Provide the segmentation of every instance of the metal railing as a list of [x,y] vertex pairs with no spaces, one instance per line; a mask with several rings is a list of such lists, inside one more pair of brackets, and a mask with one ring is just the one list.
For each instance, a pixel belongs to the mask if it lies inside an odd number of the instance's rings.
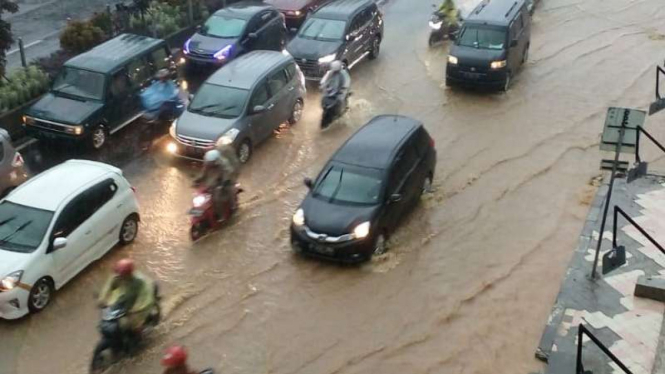
[[580,324],[578,327],[577,350],[576,369],[576,374],[592,374],[592,371],[585,371],[583,363],[583,336],[585,335],[599,348],[626,374],[633,374],[628,367],[607,348],[600,340],[587,329],[584,325]]

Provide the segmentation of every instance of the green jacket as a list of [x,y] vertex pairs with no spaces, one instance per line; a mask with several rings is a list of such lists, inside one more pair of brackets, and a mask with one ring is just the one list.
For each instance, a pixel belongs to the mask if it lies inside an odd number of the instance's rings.
[[122,298],[126,304],[129,313],[134,313],[143,311],[152,306],[155,302],[154,289],[154,282],[146,276],[138,272],[134,272],[134,276],[129,279],[125,279],[115,276],[108,279],[101,292],[99,298],[99,302],[104,305],[112,305],[117,302]]

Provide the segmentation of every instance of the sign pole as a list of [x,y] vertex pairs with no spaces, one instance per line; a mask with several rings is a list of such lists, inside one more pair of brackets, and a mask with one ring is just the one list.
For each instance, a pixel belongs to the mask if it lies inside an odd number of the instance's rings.
[[624,109],[623,118],[619,132],[619,138],[616,145],[616,152],[614,162],[611,173],[611,176],[604,208],[598,240],[595,253],[591,277],[594,280],[597,276],[597,266],[605,228],[614,182],[616,178],[616,173],[619,162],[620,153],[627,123],[630,112],[628,109]]

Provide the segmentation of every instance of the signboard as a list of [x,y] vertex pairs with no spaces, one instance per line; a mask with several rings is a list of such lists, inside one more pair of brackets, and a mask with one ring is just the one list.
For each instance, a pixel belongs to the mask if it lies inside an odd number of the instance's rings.
[[641,110],[625,108],[609,107],[607,114],[605,124],[600,146],[601,150],[606,151],[615,152],[617,148],[617,144],[619,140],[621,128],[624,127],[624,134],[622,142],[621,153],[635,153],[638,137],[637,127],[644,124],[646,117],[646,112]]
[[624,246],[619,246],[614,248],[608,252],[603,256],[602,269],[603,276],[604,275],[620,267],[626,263],[626,250]]

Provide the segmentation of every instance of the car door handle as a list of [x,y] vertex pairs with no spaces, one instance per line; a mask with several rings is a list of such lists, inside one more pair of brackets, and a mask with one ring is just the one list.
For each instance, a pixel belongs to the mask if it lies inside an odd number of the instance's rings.
[[89,230],[84,234],[86,235],[90,235],[92,232],[93,231]]
[[121,203],[117,205],[117,208],[120,208],[125,204]]
[[287,90],[289,91],[293,91],[295,88],[296,87],[292,86]]
[[275,105],[274,103],[272,104],[271,104],[266,108],[269,110],[273,109]]

